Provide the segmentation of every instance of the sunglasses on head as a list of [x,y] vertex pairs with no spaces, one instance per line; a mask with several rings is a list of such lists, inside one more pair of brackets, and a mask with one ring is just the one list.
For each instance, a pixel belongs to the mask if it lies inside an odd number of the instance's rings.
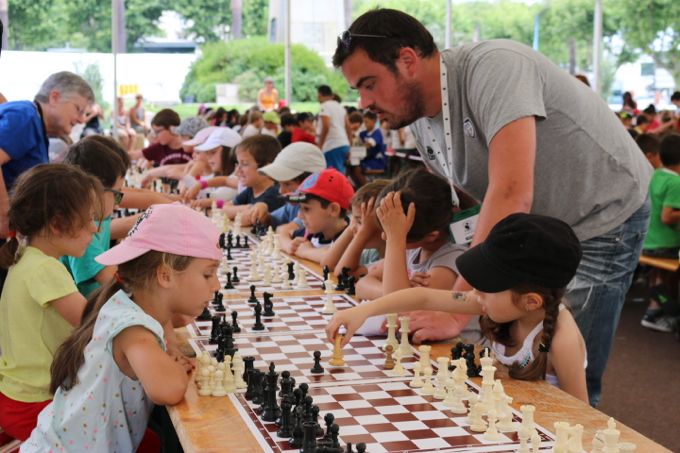
[[114,189],[105,189],[105,191],[113,194],[114,198],[114,203],[115,205],[119,205],[124,197],[124,193]]
[[346,50],[350,49],[352,42],[352,38],[389,38],[385,35],[367,34],[357,33],[353,33],[347,30],[342,32],[338,38],[338,45],[342,46]]

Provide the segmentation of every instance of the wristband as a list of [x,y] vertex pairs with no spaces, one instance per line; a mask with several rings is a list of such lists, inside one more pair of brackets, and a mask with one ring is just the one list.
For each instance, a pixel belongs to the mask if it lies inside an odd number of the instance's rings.
[[201,189],[205,189],[208,188],[208,182],[206,180],[202,180],[199,182]]
[[221,209],[223,208],[225,201],[221,199],[219,199],[215,201],[215,204],[216,208]]

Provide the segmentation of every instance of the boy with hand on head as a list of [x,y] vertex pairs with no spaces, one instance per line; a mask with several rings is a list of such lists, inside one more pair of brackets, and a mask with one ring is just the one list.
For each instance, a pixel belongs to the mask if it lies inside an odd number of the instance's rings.
[[[285,197],[294,193],[302,182],[313,173],[322,172],[326,167],[324,156],[320,149],[311,143],[299,142],[289,145],[282,150],[271,164],[262,167],[259,171],[273,180],[278,182],[280,196]],[[266,203],[262,202],[257,202],[250,207],[247,214],[243,216],[244,224],[253,224],[257,222],[270,225],[274,228],[281,226],[291,228],[289,234],[303,226],[301,220],[297,218],[300,208],[300,204],[288,202],[271,213]]]
[[298,216],[302,221],[305,227],[290,235],[283,232],[279,234],[281,241],[281,249],[290,254],[319,263],[321,262],[330,244],[338,238],[348,225],[347,213],[354,191],[346,177],[333,168],[329,168],[318,173],[313,174],[303,181],[294,197],[301,204]]

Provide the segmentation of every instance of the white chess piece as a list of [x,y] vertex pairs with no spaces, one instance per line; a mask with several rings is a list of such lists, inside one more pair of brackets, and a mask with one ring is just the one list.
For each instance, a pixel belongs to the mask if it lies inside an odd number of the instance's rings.
[[420,355],[420,359],[421,369],[425,369],[426,367],[430,366],[430,356],[431,346],[427,345],[422,345],[418,348]]
[[[324,294],[325,303],[321,313],[326,314],[332,314],[336,313],[337,309],[333,301],[333,296],[329,294]],[[327,282],[329,282],[328,279]]]
[[229,393],[235,392],[236,388],[234,376],[231,369],[231,356],[227,355],[226,354],[224,362],[224,371],[223,384],[226,392]]
[[487,425],[482,416],[483,408],[480,402],[472,404],[468,416],[468,420],[470,424],[470,430],[474,432],[485,432],[487,428]]
[[401,324],[400,329],[400,333],[401,335],[399,349],[401,353],[402,357],[411,357],[414,353],[414,348],[410,345],[408,337],[410,331],[409,328],[410,318],[407,316],[403,316],[398,318]]
[[[396,337],[397,314],[387,314],[386,318],[388,330],[386,342],[383,346],[383,351],[390,344],[395,352],[399,346]],[[325,287],[329,288],[328,283]]]
[[280,274],[281,278],[281,287],[284,289],[288,289],[291,287],[291,283],[289,279],[288,278],[288,274],[286,270],[282,270]]
[[488,420],[488,426],[487,430],[483,433],[483,438],[488,441],[494,442],[502,440],[504,436],[498,432],[496,425],[496,410],[491,410],[487,416]]
[[446,382],[446,397],[443,402],[444,406],[450,407],[454,406],[456,402],[455,393],[455,382],[453,378],[449,378]]
[[531,405],[521,405],[520,409],[522,421],[521,423],[523,427],[525,427],[530,431],[535,428],[534,416],[535,410],[535,406]]
[[233,360],[233,364],[234,384],[237,389],[242,389],[247,388],[247,383],[243,380],[243,375],[245,368],[244,362],[240,356],[235,355]]
[[[334,286],[330,278],[329,278],[324,281],[324,294],[330,295],[334,293]],[[395,350],[396,350],[396,348],[392,349]]]
[[446,396],[446,390],[445,385],[448,378],[448,367],[449,357],[437,357],[438,368],[437,373],[435,379],[437,384],[433,395],[435,399],[444,399]]
[[424,395],[433,395],[435,390],[432,381],[432,377],[433,371],[432,367],[428,366],[423,370],[424,376],[424,383],[421,389],[421,393]]
[[618,443],[619,453],[635,453],[636,451],[636,444],[629,442],[620,442]]
[[568,446],[570,427],[569,423],[560,421],[554,423],[555,439],[555,443],[553,449],[553,453],[568,453]]
[[402,363],[402,355],[400,349],[397,349],[396,354],[396,359],[394,368],[392,369],[392,373],[396,375],[397,376],[403,376],[407,373]]
[[502,432],[513,432],[518,430],[518,424],[513,421],[513,415],[511,407],[512,398],[507,395],[503,395],[502,398],[503,402],[501,404],[500,418],[497,427]]
[[519,450],[518,448],[517,453],[530,453],[529,445],[529,441],[531,436],[531,431],[522,425],[518,432],[518,436],[520,443]]
[[298,289],[304,289],[309,288],[309,285],[307,279],[307,273],[305,269],[301,267],[300,268],[297,274],[297,283],[296,285]]
[[569,432],[568,449],[567,451],[570,453],[581,453],[583,450],[582,438],[583,434],[583,425],[577,424],[570,428]]
[[271,266],[270,266],[266,264],[264,265],[263,280],[263,285],[265,286],[269,286],[271,285],[272,277]]
[[602,431],[604,439],[603,453],[619,453],[618,442],[620,434],[620,431],[616,429],[616,423],[611,416],[608,421],[608,428]]
[[210,375],[210,371],[207,366],[201,370],[199,374],[200,374],[198,382],[198,394],[201,396],[210,396],[211,392],[209,387]]
[[532,448],[532,453],[539,453],[540,448],[541,440],[540,436],[536,430],[534,430],[532,434],[531,440]]
[[414,372],[413,378],[409,384],[410,387],[415,388],[421,388],[424,384],[421,378],[421,366],[420,362],[416,362],[414,365],[413,370],[413,374]]
[[219,368],[214,372],[214,376],[211,395],[217,397],[225,396],[227,394],[224,388],[223,382],[224,372]]

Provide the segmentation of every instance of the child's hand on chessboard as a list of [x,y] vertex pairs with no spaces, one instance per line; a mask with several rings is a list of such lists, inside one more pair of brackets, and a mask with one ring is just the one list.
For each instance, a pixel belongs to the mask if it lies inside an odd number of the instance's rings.
[[416,209],[414,204],[410,202],[406,215],[402,205],[400,192],[389,192],[381,201],[376,211],[377,216],[384,232],[385,238],[397,238],[405,240],[414,222]]
[[364,323],[368,316],[363,309],[366,305],[360,305],[358,306],[338,311],[333,317],[325,329],[328,341],[333,342],[341,327],[345,327],[345,331],[341,345],[343,347],[350,342],[353,335]]

